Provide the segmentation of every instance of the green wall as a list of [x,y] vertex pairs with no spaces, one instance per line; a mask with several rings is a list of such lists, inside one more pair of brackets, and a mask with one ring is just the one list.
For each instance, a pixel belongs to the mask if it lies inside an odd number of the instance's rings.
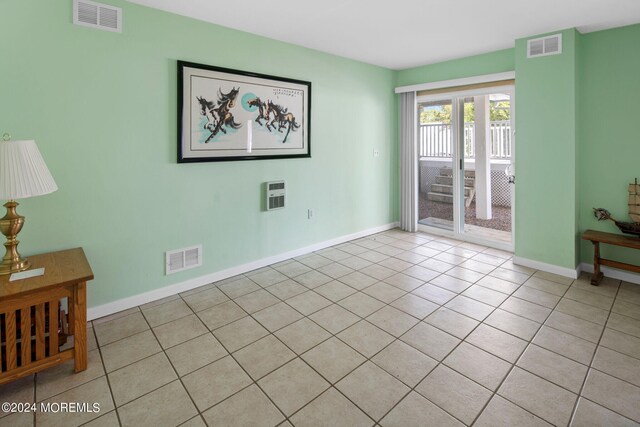
[[[0,133],[9,131],[15,139],[35,139],[60,189],[53,194],[21,201],[20,212],[28,218],[19,239],[24,255],[78,246],[84,247],[97,278],[90,285],[89,306],[95,306],[398,220],[397,126],[393,71],[345,59],[139,6],[121,0],[108,2],[124,8],[124,33],[117,34],[72,25],[72,1],[4,0],[0,2],[0,58]],[[176,164],[177,66],[178,59],[312,81],[312,158],[300,159],[186,164]],[[164,272],[164,251],[203,243],[204,266],[165,277]],[[283,211],[261,212],[261,183],[279,179],[287,180],[288,206]],[[315,218],[307,220],[307,208],[315,209]],[[373,148],[380,149],[380,158],[373,159]]]
[[515,252],[517,256],[563,267],[575,269],[578,258],[576,239],[578,227],[576,208],[576,142],[577,108],[576,104],[577,54],[576,41],[579,36],[576,30],[564,30],[562,34],[562,54],[527,59],[527,39],[516,40],[515,54],[516,76],[516,176],[515,234],[516,238]]
[[[592,208],[602,207],[608,209],[617,220],[629,221],[627,214],[627,184],[640,177],[640,139],[638,129],[638,119],[640,115],[640,56],[637,51],[640,44],[640,24],[582,35],[580,64],[581,69],[579,114],[580,118],[579,164],[579,206],[580,230],[592,229],[620,233],[612,222],[598,222],[591,213]],[[638,251],[617,249],[604,244],[601,248],[603,256],[639,264]],[[581,258],[582,262],[592,262],[593,252],[590,242],[581,242]]]

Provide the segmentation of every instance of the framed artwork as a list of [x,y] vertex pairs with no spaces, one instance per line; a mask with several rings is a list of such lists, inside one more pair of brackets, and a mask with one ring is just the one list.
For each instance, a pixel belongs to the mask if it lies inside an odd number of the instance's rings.
[[228,161],[310,157],[310,125],[311,83],[303,81],[180,61],[178,61],[178,162]]

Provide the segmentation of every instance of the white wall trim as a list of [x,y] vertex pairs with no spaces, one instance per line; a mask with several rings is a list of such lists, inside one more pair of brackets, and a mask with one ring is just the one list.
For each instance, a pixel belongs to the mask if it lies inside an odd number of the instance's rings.
[[515,71],[510,71],[508,72],[498,73],[448,80],[405,86],[395,88],[395,94],[410,92],[439,89],[460,86],[492,82],[515,79]]
[[574,279],[578,278],[579,274],[581,270],[581,266],[579,266],[574,269],[559,266],[538,261],[516,256],[513,256],[513,263],[519,265],[547,272]]
[[398,221],[336,238],[291,251],[268,257],[224,270],[216,272],[182,282],[128,297],[88,309],[87,319],[92,320],[125,310],[130,308],[167,297],[218,281],[292,258],[366,236],[399,227]]
[[[614,279],[637,284],[640,284],[640,274],[625,271],[613,268],[602,266],[601,269],[605,277],[613,278]],[[594,269],[593,264],[587,263],[581,263],[580,266],[581,270],[589,273],[593,273]]]

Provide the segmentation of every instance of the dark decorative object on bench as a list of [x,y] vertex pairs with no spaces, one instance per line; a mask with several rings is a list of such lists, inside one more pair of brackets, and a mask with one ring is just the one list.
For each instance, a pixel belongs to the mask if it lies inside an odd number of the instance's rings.
[[640,186],[636,177],[634,183],[629,184],[629,191],[628,208],[629,216],[634,222],[626,222],[618,221],[611,216],[610,212],[602,208],[593,208],[595,217],[600,221],[605,220],[612,220],[623,233],[632,234],[640,237]]

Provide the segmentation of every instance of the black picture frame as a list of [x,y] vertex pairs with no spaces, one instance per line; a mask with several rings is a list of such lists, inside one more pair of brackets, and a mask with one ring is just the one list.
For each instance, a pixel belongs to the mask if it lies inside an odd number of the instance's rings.
[[310,137],[311,99],[311,82],[177,60],[178,116],[178,163],[303,158],[311,157]]

